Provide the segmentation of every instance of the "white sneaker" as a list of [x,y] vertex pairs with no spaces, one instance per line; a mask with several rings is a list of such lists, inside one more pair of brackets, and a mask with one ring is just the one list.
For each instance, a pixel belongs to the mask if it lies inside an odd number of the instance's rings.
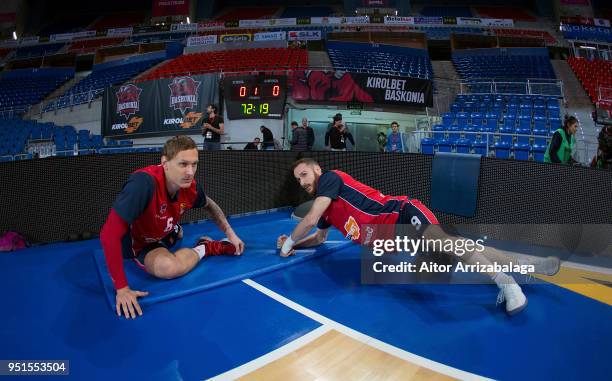
[[539,259],[534,261],[535,272],[543,275],[552,276],[558,273],[560,269],[560,260],[558,257],[551,256]]
[[514,283],[515,284],[504,284],[500,286],[500,291],[497,298],[497,304],[501,304],[505,301],[506,312],[510,315],[516,314],[522,311],[527,305],[527,299],[523,292],[518,284]]

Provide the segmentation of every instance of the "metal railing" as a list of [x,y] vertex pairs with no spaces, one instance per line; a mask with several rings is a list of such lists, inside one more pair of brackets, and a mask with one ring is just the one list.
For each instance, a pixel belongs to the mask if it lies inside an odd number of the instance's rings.
[[488,94],[511,95],[524,95],[547,96],[552,96],[560,98],[565,101],[563,86],[563,81],[559,80],[534,79],[518,80],[474,79],[460,81],[460,94]]

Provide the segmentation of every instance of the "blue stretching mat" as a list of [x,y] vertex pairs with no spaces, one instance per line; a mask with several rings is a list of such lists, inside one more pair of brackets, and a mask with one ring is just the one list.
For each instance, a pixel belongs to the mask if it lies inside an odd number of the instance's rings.
[[436,210],[452,214],[468,217],[472,217],[475,215],[477,203],[478,183],[480,168],[480,155],[448,153],[438,153],[433,157],[431,180],[431,207]]
[[[153,277],[140,268],[132,260],[124,260],[124,269],[131,289],[150,292],[148,296],[139,299],[139,303],[144,306],[157,303],[214,288],[297,264],[341,249],[351,244],[351,241],[343,240],[340,234],[334,231],[330,236],[331,240],[320,246],[312,249],[297,250],[296,255],[288,258],[281,258],[276,249],[276,237],[281,234],[290,234],[288,227],[298,223],[288,217],[255,223],[251,225],[233,225],[234,229],[245,243],[245,251],[242,256],[217,256],[204,259],[189,273],[177,279],[165,280]],[[111,309],[115,310],[115,290],[107,268],[104,255],[102,250],[94,250],[94,257],[105,293]],[[193,246],[184,242],[195,242],[199,236],[219,234],[219,230],[210,223],[183,226],[185,237],[173,249]]]

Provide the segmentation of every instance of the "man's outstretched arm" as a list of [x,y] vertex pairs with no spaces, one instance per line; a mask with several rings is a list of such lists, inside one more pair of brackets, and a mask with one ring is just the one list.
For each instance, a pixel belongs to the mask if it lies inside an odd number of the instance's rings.
[[[284,242],[281,249],[281,256],[288,256],[299,242],[303,248],[304,240],[301,239],[315,227],[325,211],[331,203],[331,198],[323,196],[319,196],[315,200],[309,212],[295,228],[289,237]],[[321,239],[323,234],[325,234],[325,239],[328,233],[318,233],[318,232],[313,235],[320,234],[316,239]],[[306,237],[308,242],[316,238]]]

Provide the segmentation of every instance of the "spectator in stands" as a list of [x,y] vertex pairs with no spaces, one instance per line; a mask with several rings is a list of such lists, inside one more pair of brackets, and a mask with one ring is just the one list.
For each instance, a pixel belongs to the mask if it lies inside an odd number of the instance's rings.
[[261,150],[261,142],[259,137],[255,137],[253,142],[252,142],[247,143],[243,150]]
[[221,150],[220,137],[224,133],[224,122],[221,116],[217,115],[218,109],[216,105],[211,104],[207,106],[208,119],[203,120],[202,129],[202,134],[204,138],[203,150]]
[[[236,234],[219,206],[211,198],[206,195],[201,184],[195,180],[198,162],[198,152],[196,143],[189,136],[175,136],[167,141],[164,145],[160,164],[147,166],[132,173],[114,203],[100,234],[100,239],[108,267],[116,292],[116,315],[134,318],[142,314],[137,298],[145,296],[149,293],[130,289],[124,270],[124,258],[134,261],[136,265],[154,277],[165,279],[177,278],[191,271],[204,258],[216,255],[240,255],[244,249],[244,244]],[[208,237],[201,237],[193,247],[172,248],[183,238],[183,231],[179,223],[183,213],[193,208],[204,208],[222,233],[226,235],[227,240],[215,241]]]
[[544,157],[544,161],[550,163],[575,164],[578,162],[571,156],[575,145],[575,138],[574,136],[578,127],[578,121],[576,117],[565,115],[563,127],[556,130],[546,151]]
[[593,158],[591,163],[591,167],[606,169],[612,169],[612,125],[605,125],[601,130],[598,136],[598,150],[597,155]]
[[334,116],[333,123],[332,127],[328,131],[326,135],[326,146],[330,147],[332,151],[346,151],[346,140],[348,139],[354,147],[355,143],[353,137],[349,130],[347,129],[342,120],[342,115],[339,113]]
[[399,125],[395,120],[391,124],[392,133],[387,137],[387,141],[385,149],[385,152],[398,152],[405,153],[404,139],[404,135],[399,131]]
[[295,120],[291,122],[292,133],[292,137],[290,141],[292,151],[308,151],[308,133],[303,126],[299,126]]
[[262,125],[260,128],[261,133],[262,131],[263,137],[263,149],[266,150],[274,150],[274,138],[272,132],[266,126]]
[[302,127],[307,131],[308,143],[308,151],[311,151],[314,144],[315,139],[314,130],[308,125],[308,121],[306,117],[302,117]]
[[330,133],[332,129],[335,125],[338,120],[342,120],[342,114],[338,113],[333,117],[333,118],[332,122],[328,125],[328,128],[325,134],[324,141],[325,139],[325,147],[328,151],[331,148],[329,144],[330,137]]

